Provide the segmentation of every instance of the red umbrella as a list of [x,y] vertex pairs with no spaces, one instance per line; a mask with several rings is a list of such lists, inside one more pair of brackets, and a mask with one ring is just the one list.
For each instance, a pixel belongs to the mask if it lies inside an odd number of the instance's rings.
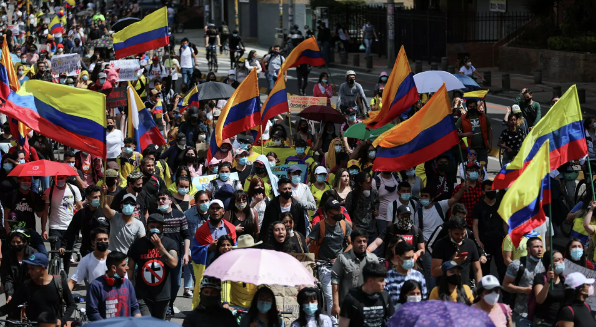
[[305,108],[302,112],[297,115],[303,118],[316,121],[325,122],[329,121],[340,124],[346,122],[346,118],[342,114],[341,112],[329,106],[325,106],[316,105]]
[[68,164],[55,162],[47,160],[40,160],[18,165],[7,176],[16,176],[20,177],[25,176],[37,177],[62,175],[69,176],[76,176],[77,172],[71,167]]

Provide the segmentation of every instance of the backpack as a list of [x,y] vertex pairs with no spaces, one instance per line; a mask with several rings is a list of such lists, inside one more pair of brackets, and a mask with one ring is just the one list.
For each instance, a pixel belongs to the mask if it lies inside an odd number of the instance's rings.
[[[140,155],[133,153],[134,160],[133,169],[140,167],[140,163],[141,159],[140,160]],[[129,158],[124,158],[120,156],[120,170],[122,171],[125,164],[128,163]]]
[[[48,217],[50,217],[51,213],[52,205],[51,207],[53,192],[55,187],[54,187],[55,185],[50,188],[49,199],[49,206]],[[73,196],[74,202],[76,205],[76,194],[73,188],[70,183],[66,183],[66,184],[69,188]]]
[[[52,281],[58,292],[58,294],[60,301],[57,305],[56,309],[59,312],[60,318],[63,317],[65,311],[66,305],[63,296],[62,277],[59,275],[53,275],[53,277]],[[27,291],[29,292],[28,297],[29,300],[31,297],[30,291],[30,287],[29,287],[32,283],[32,279],[28,279],[23,282],[23,285],[27,287]]]
[[[398,205],[397,206],[398,200],[396,200],[392,202],[393,215],[392,219],[392,223],[395,223],[396,221],[396,216]],[[410,204],[413,208],[416,207],[414,200],[410,199],[409,202]],[[416,229],[419,228],[414,225],[412,226],[416,228]],[[441,211],[438,212],[441,213]]]
[[[574,310],[570,307],[572,306],[567,306],[571,312],[573,316],[574,319]],[[589,305],[585,302],[584,301],[584,304],[588,309],[591,313],[591,309]],[[559,327],[558,322],[555,326],[555,327]]]
[[[527,260],[527,257],[522,257],[518,260],[520,261],[520,265],[513,284],[517,286],[519,286],[519,284],[525,272],[526,268],[525,268]],[[514,308],[516,299],[517,293],[509,293],[509,298],[507,302],[509,302],[507,304]],[[533,293],[532,291],[531,294]]]
[[[423,208],[421,204],[419,204],[417,208],[418,213],[419,227],[422,231],[423,229]],[[445,217],[442,209],[439,203],[438,202],[434,202],[434,206],[444,223],[445,221]]]
[[[381,177],[380,179],[379,174],[375,174],[374,178],[376,185],[377,191],[379,191],[381,182]],[[395,178],[396,183],[396,187],[400,180],[398,173],[399,172],[392,172],[391,176],[394,178]]]
[[[310,242],[312,243],[309,245],[309,251],[315,255],[315,259],[319,259],[319,250],[325,235],[325,222],[326,221],[322,220],[318,223],[320,227],[319,235],[319,239],[314,242]],[[346,232],[346,224],[344,220],[341,220],[339,223],[345,238]]]
[[[213,195],[217,194],[216,193],[220,188],[220,187],[217,183],[217,179],[215,179],[210,181],[211,184],[213,189],[212,192]],[[239,181],[234,179],[233,181],[233,185],[232,186],[235,190],[238,189],[240,183]]]
[[222,28],[222,35],[228,35],[230,34],[229,29],[230,28],[226,25],[223,25]]

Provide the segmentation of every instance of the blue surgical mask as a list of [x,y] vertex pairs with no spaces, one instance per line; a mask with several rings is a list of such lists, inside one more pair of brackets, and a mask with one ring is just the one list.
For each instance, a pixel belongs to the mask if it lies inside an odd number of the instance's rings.
[[166,204],[165,205],[159,206],[158,205],[158,209],[162,212],[166,212],[170,207],[170,205]]
[[21,159],[17,162],[20,164],[24,164],[25,162],[25,160],[23,159]]
[[428,199],[421,199],[420,202],[421,205],[425,207],[429,205],[430,204],[430,200]]
[[400,198],[405,201],[409,201],[411,197],[411,193],[402,193],[401,195],[400,193]]
[[266,313],[270,310],[272,306],[272,302],[264,301],[258,301],[257,304],[257,309],[262,313]]
[[133,149],[129,147],[125,147],[124,150],[125,153],[127,154],[131,154],[133,153]]
[[356,121],[356,115],[351,115],[349,116],[348,117],[348,121],[352,122],[355,121]]
[[64,187],[66,183],[65,179],[64,181],[57,181],[56,184],[58,187]]
[[239,35],[235,33],[231,35],[235,36],[233,37],[237,37]]
[[189,45],[185,44],[181,46],[183,47],[181,48],[185,48],[185,50],[188,46]]
[[71,162],[69,162],[68,165],[74,168],[75,167],[75,163]]
[[178,188],[178,193],[182,195],[186,195],[189,191],[189,188]]
[[529,255],[529,256],[531,260],[536,262],[540,261],[541,258],[537,258],[531,255]]
[[297,147],[296,149],[296,153],[299,155],[301,155],[305,153],[305,148],[303,147]]
[[24,190],[29,190],[31,186],[31,183],[20,183],[20,187]]
[[565,263],[557,263],[559,264],[555,264],[554,272],[557,274],[562,274],[564,272],[565,268]]
[[388,78],[386,77],[381,77],[381,81],[384,82],[386,82]]
[[376,151],[369,151],[368,156],[370,159],[374,159],[376,156]]
[[209,206],[209,205],[208,201],[207,203],[203,203],[199,205],[199,207],[200,211],[204,212],[208,210]]
[[3,164],[3,168],[8,174],[13,168],[13,164],[8,162],[7,162]]
[[409,259],[411,260],[403,260],[403,263],[401,265],[403,269],[408,270],[412,269],[413,268],[415,263],[414,259]]
[[334,146],[334,149],[336,153],[338,153],[342,151],[342,147],[340,146]]
[[115,273],[114,276],[115,279],[121,279],[122,278],[119,274]]
[[359,171],[358,169],[353,169],[349,171],[349,174],[352,175],[356,175],[360,172]]
[[292,184],[296,185],[300,183],[301,181],[301,176],[297,175],[293,175],[292,178]]
[[575,248],[570,251],[571,258],[576,261],[581,259],[583,255],[583,249],[581,248]]
[[212,169],[213,173],[216,173],[214,174],[218,173],[218,167],[217,166]]
[[94,199],[91,201],[91,205],[96,208],[99,207],[100,203],[100,199]]
[[150,230],[151,233],[160,234],[161,232],[159,229],[155,228],[151,229]]
[[327,177],[326,175],[317,175],[316,178],[317,182],[322,183],[324,183],[326,181]]
[[249,144],[241,143],[240,146],[241,149],[248,150]]
[[326,79],[322,79],[321,82],[326,83],[327,83],[328,80]]
[[318,303],[306,303],[308,304],[303,304],[302,307],[303,310],[307,316],[313,316],[318,309]]
[[477,180],[479,175],[478,172],[470,172],[469,175],[469,179],[473,181]]
[[230,173],[220,173],[219,176],[221,180],[225,182],[226,181],[229,179],[230,175]]
[[406,174],[406,175],[412,177],[413,175],[414,177],[416,173],[415,170],[409,170],[411,171],[407,171]]
[[87,81],[88,80],[88,76],[87,75],[83,75],[82,77],[83,81]]
[[238,162],[241,166],[243,166],[247,164],[248,160],[248,158],[247,157],[243,157],[239,159]]
[[124,204],[122,209],[122,213],[127,216],[129,216],[133,214],[134,212],[135,206],[131,204]]

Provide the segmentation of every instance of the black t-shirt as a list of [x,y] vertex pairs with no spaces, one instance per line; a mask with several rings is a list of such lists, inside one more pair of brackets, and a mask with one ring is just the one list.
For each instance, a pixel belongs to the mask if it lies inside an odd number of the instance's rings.
[[208,43],[211,45],[217,45],[217,35],[219,35],[220,34],[216,31],[213,31],[209,30],[206,32],[206,36],[208,39]]
[[456,252],[461,253],[468,252],[466,260],[460,265],[464,268],[461,270],[462,280],[462,284],[470,285],[470,275],[471,263],[479,261],[479,254],[474,241],[468,238],[463,238],[462,243],[459,247],[450,240],[450,235],[444,237],[436,242],[433,248],[432,259],[440,259],[444,262],[452,260]]
[[488,204],[482,199],[474,205],[471,215],[472,219],[478,219],[478,227],[479,237],[482,242],[486,244],[496,243],[500,245],[505,237],[506,235],[503,226],[503,220],[497,211],[500,204],[498,201],[492,206]]
[[232,168],[231,172],[237,172],[238,174],[239,180],[242,186],[245,182],[247,178],[251,175],[253,166],[251,165],[246,165],[244,170],[243,171],[239,171],[235,168],[237,167]]
[[424,238],[421,230],[416,227],[417,226],[412,226],[409,231],[405,231],[398,228],[395,224],[391,224],[384,229],[378,237],[382,239],[385,247],[385,254],[388,250],[387,248],[391,241],[399,235],[403,237],[405,241],[409,243],[414,246],[415,251],[419,250],[418,249],[417,245],[424,242]]
[[107,220],[101,208],[97,208],[96,210],[90,210],[89,205],[80,210],[74,215],[65,235],[62,240],[62,247],[66,248],[70,248],[73,246],[80,231],[81,235],[82,235],[80,251],[83,256],[94,250],[94,249],[91,243],[91,231],[96,228],[100,227],[105,228],[109,231],[109,220]]
[[567,306],[562,308],[559,312],[557,316],[557,322],[560,321],[573,322],[575,327],[596,327],[596,322],[594,318],[591,314],[591,310],[589,306],[584,302],[575,301],[571,306]]
[[[177,209],[182,212],[183,212],[187,211],[190,207],[190,201],[186,201],[177,199],[178,198],[173,197],[172,199],[173,199],[172,207]],[[179,208],[175,205],[178,204]]]
[[[564,282],[564,278],[561,276],[559,283],[555,284],[553,289],[549,289],[549,292],[544,302],[541,304],[536,303],[534,311],[535,316],[539,318],[544,319],[550,322],[554,322],[556,318],[560,308],[565,302],[565,297],[564,293],[565,289]],[[550,287],[550,281],[548,283],[544,273],[538,273],[534,278],[533,285],[542,285],[545,287]]]
[[381,293],[370,295],[361,290],[361,286],[350,290],[348,294],[341,305],[340,316],[350,319],[349,327],[385,327],[385,321],[392,316],[395,311],[394,306],[390,303],[388,295],[385,290]]
[[106,194],[107,196],[111,196],[113,197],[117,194],[122,190],[123,190],[123,187],[122,187],[118,185],[117,184],[115,191],[109,191],[109,188]]
[[[42,212],[45,206],[45,202],[41,198],[41,196],[37,193],[30,191],[26,194],[23,194],[19,188],[11,193],[4,202],[4,206],[6,209],[10,209],[11,213],[8,219],[15,219],[20,222],[25,222],[26,224],[25,228],[36,229],[36,223],[35,212]],[[16,223],[9,223],[11,226]]]
[[[151,242],[147,237],[142,237],[134,241],[128,252],[128,256],[132,258],[137,265],[136,280],[135,288],[137,299],[148,299],[154,301],[162,301],[171,299],[170,274],[172,269],[165,263],[164,258],[156,247]],[[177,250],[179,246],[175,241],[163,235],[161,241],[167,251]]]
[[176,209],[172,209],[169,213],[162,213],[165,222],[164,229],[164,237],[167,237],[173,240],[178,245],[175,249],[178,253],[182,253],[183,249],[181,246],[185,239],[190,239],[187,220],[185,215],[180,211]]

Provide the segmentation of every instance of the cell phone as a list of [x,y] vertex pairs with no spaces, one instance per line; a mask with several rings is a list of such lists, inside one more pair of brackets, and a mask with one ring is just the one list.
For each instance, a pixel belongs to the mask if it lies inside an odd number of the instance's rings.
[[459,254],[459,257],[464,257],[468,255],[468,252],[463,252]]

